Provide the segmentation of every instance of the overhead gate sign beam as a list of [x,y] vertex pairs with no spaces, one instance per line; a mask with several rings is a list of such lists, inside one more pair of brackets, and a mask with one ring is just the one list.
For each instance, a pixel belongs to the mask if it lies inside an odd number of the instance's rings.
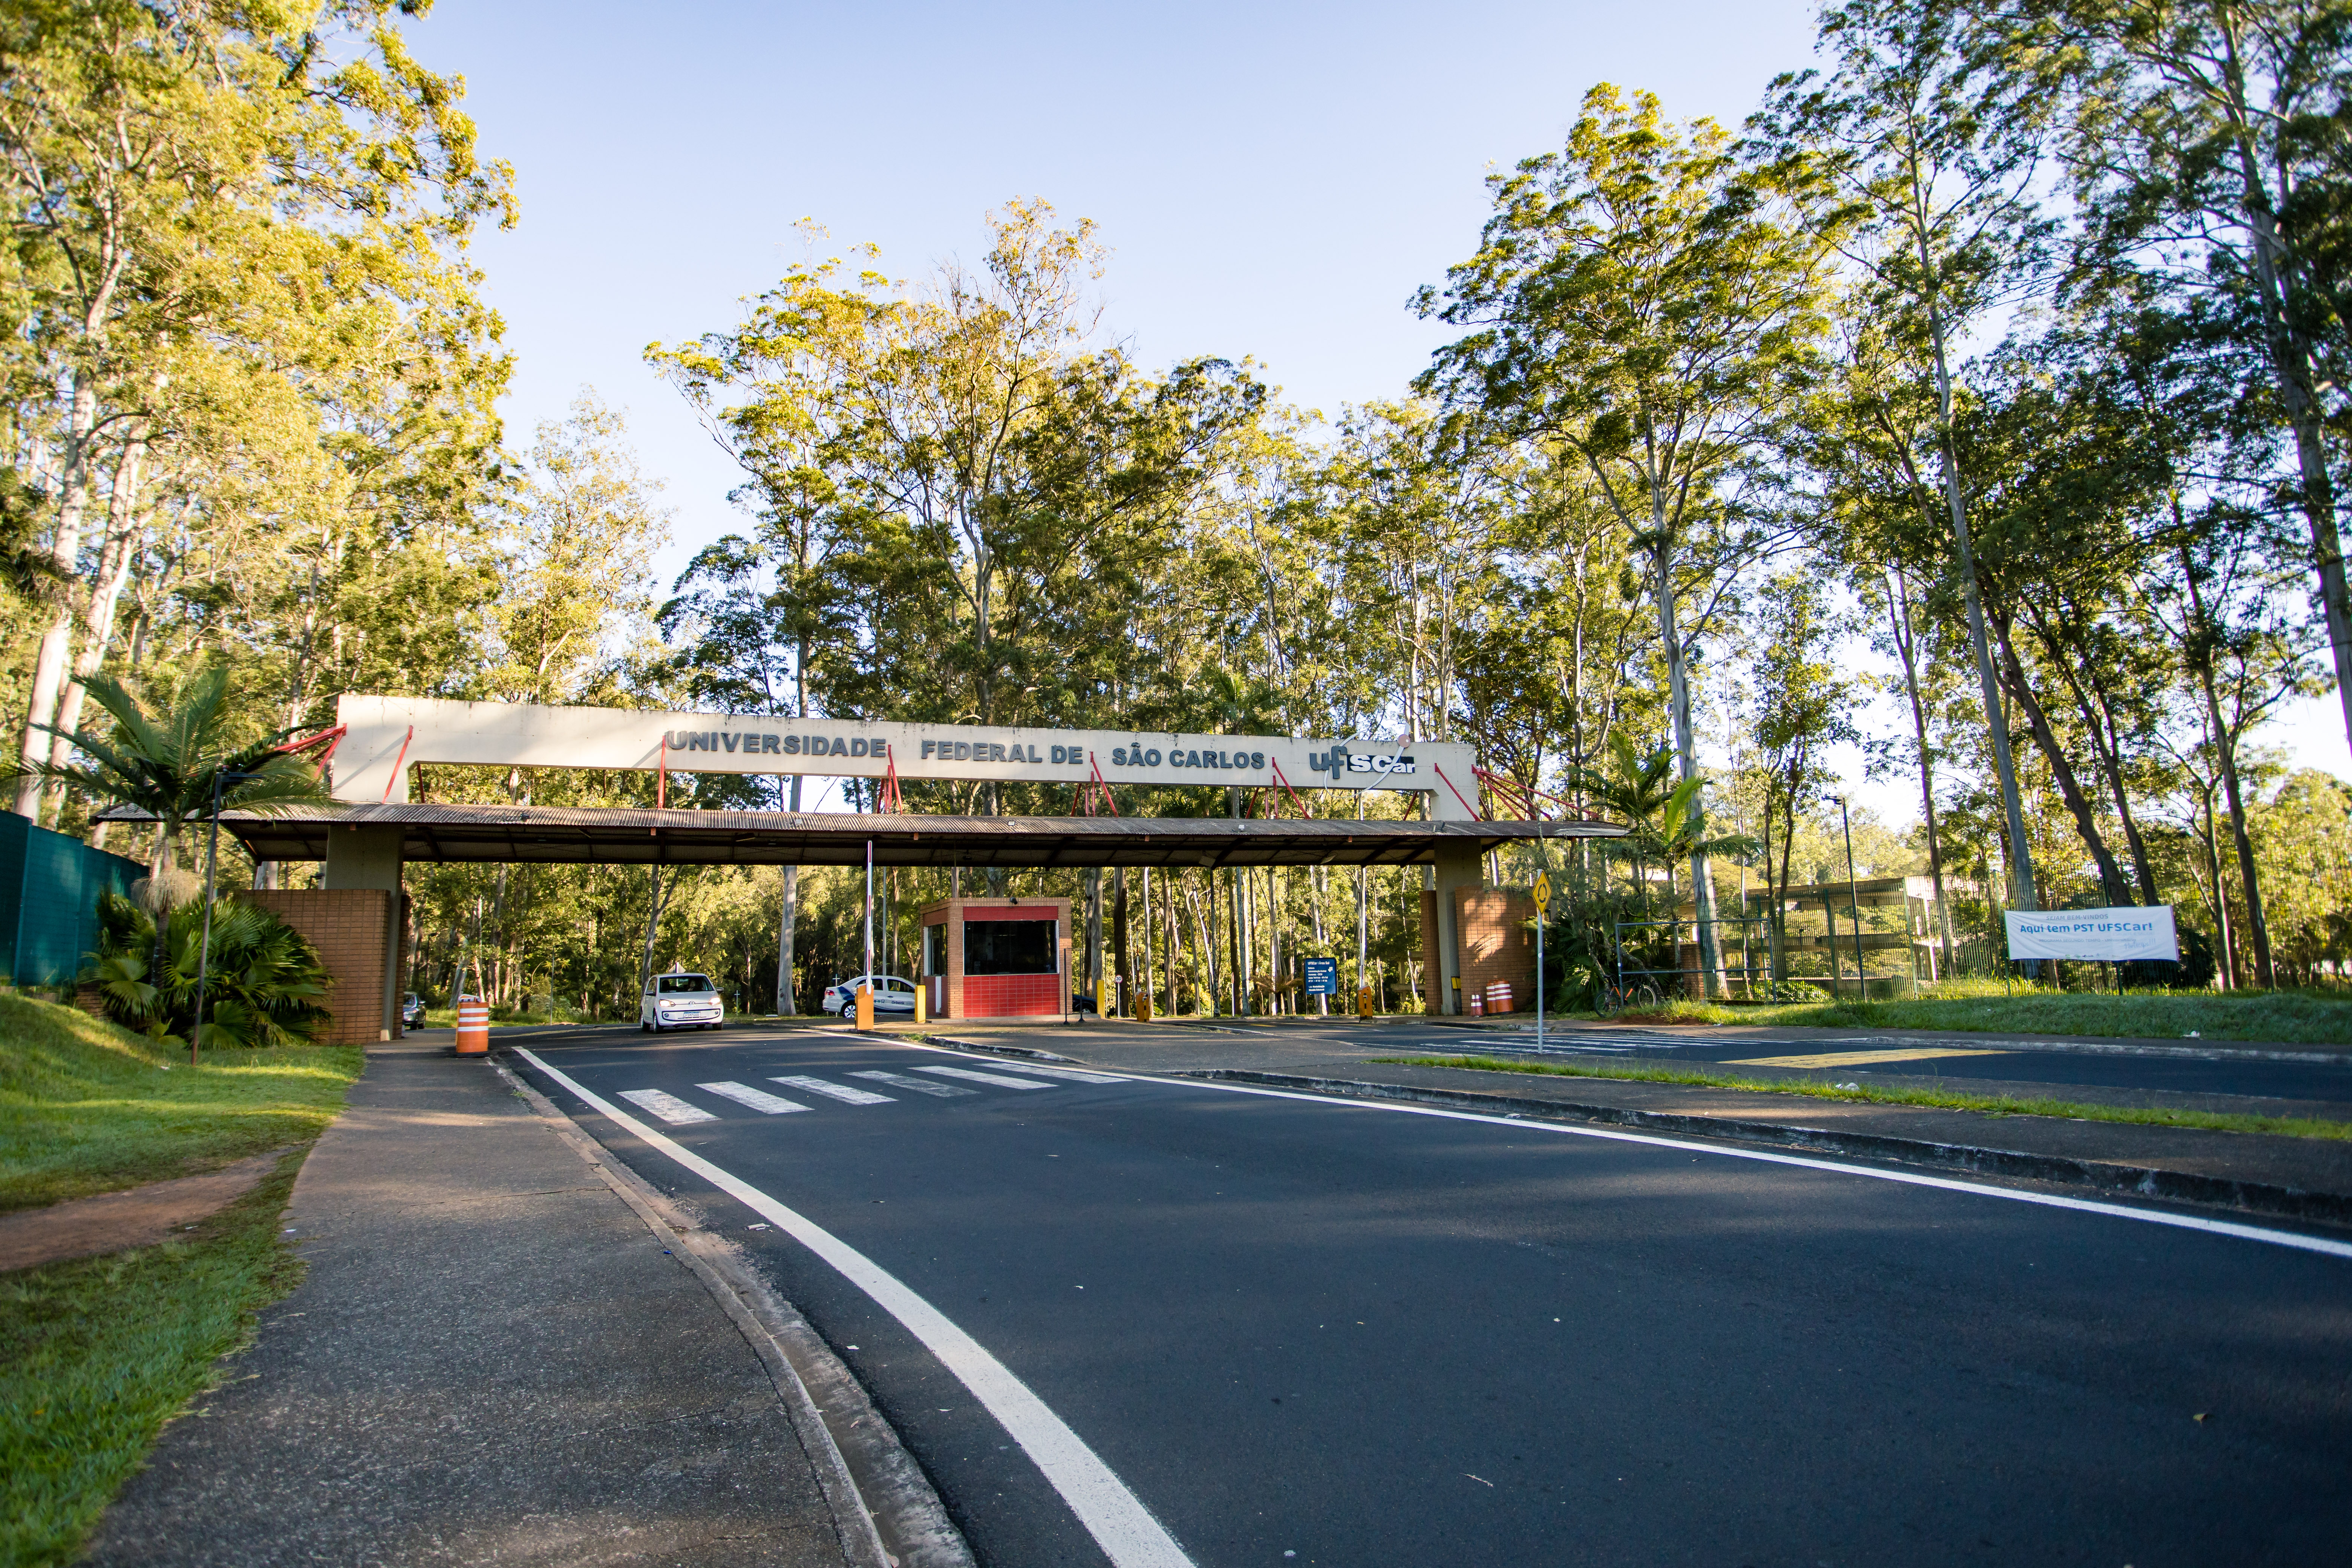
[[1428,795],[1432,820],[1473,820],[1476,815],[1444,780],[1469,776],[1475,759],[1470,747],[1457,742],[1374,742],[1350,740],[912,723],[472,702],[348,694],[337,705],[345,737],[330,768],[333,798],[352,804],[408,801],[410,769],[420,763],[856,777],[1122,784],[1181,787],[1221,784],[1417,792]]

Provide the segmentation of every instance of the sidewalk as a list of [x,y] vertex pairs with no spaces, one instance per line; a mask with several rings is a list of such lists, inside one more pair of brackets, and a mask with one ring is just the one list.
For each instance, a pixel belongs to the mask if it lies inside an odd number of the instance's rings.
[[[984,1051],[1044,1052],[1111,1070],[1216,1078],[1360,1098],[1399,1099],[1510,1114],[1538,1115],[2060,1184],[2282,1217],[2352,1225],[2352,1142],[2032,1116],[2011,1116],[1602,1078],[1422,1068],[1376,1062],[1374,1058],[1428,1054],[1427,1049],[1352,1044],[1313,1024],[1233,1029],[1093,1022],[1080,1028],[961,1031],[951,1023],[929,1033],[935,1042],[961,1041]],[[1465,1030],[1461,1051],[1475,1055],[1481,1041]]]
[[224,1364],[221,1387],[168,1427],[151,1459],[105,1516],[86,1562],[101,1564],[507,1563],[833,1566],[877,1560],[856,1539],[863,1519],[837,1522],[817,1468],[839,1457],[805,1449],[786,1389],[697,1275],[492,1068],[412,1042],[373,1048],[347,1109],[307,1158],[286,1217],[309,1268],[301,1286],[263,1314],[254,1347]]

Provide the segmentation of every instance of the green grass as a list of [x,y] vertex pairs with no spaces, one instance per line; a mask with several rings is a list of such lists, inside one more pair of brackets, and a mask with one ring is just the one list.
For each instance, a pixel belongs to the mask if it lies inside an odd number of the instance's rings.
[[362,1051],[353,1046],[209,1052],[201,1066],[190,1068],[183,1053],[158,1051],[144,1039],[68,1007],[19,997],[0,997],[0,1213],[196,1173],[313,1138],[340,1111],[348,1085],[362,1071]]
[[293,1287],[300,1266],[279,1240],[278,1221],[304,1150],[339,1110],[364,1059],[356,1047],[216,1052],[196,1069],[137,1037],[58,1004],[0,995],[0,1209],[16,1209],[210,1169],[262,1152],[294,1145],[269,1178],[206,1222],[162,1244],[0,1274],[0,1564],[65,1564],[112,1496],[143,1459],[163,1424],[206,1387],[218,1360],[246,1341],[258,1309]]
[[2303,992],[2133,991],[2123,995],[2020,987],[2007,994],[1999,981],[1968,981],[1940,986],[1916,999],[1723,1005],[1676,1000],[1640,1017],[1697,1024],[1876,1028],[2178,1039],[2194,1036],[2204,1039],[2292,1044],[2352,1044],[2352,998]]
[[299,1161],[289,1155],[273,1176],[194,1231],[157,1246],[0,1274],[0,1563],[17,1568],[47,1568],[70,1563],[106,1505],[141,1464],[165,1422],[209,1385],[216,1362],[248,1340],[257,1312],[297,1283],[301,1267],[278,1236],[278,1222]]
[[1647,1068],[1581,1063],[1548,1063],[1474,1056],[1371,1058],[1379,1064],[1625,1080],[1730,1089],[1842,1101],[1919,1106],[2005,1115],[2024,1115],[2324,1139],[2352,1139],[2352,1122],[2313,1118],[2284,1117],[2085,1103],[2053,1098],[1979,1094],[1941,1088],[1843,1088],[1821,1080],[1764,1079],[1682,1068]]

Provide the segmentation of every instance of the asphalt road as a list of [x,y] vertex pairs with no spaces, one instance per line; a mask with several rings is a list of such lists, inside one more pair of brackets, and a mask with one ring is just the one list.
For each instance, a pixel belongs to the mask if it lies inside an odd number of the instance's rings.
[[[1100,1521],[1118,1511],[1048,1428],[1057,1421],[1197,1564],[1859,1563],[2305,1563],[2339,1559],[2352,1520],[2352,1258],[2099,1212],[1656,1140],[1182,1083],[1056,1079],[1030,1065],[813,1030],[644,1037],[578,1031],[510,1038],[694,1162],[638,1138],[545,1073],[527,1072],[630,1164],[736,1235],[859,1375],[928,1471],[984,1563],[1012,1565],[1171,1562]],[[808,1108],[764,1110],[704,1086],[723,1082]],[[1017,1408],[989,1367],[1008,1371],[1049,1415]],[[1039,1088],[923,1071],[946,1066]],[[813,1085],[886,1098],[851,1104]]]
[[[1853,1031],[1745,1031],[1731,1038],[1708,1030],[1567,1025],[1548,1028],[1545,1044],[1549,1053],[1591,1059],[1725,1068],[1746,1077],[1809,1079],[1917,1086],[1924,1081],[2005,1092],[2045,1092],[2062,1099],[2071,1089],[2152,1097],[2179,1096],[2308,1102],[2315,1115],[2352,1115],[2352,1051],[2341,1047],[2253,1046],[2225,1042],[2074,1041],[1958,1033],[1874,1035]],[[1203,1064],[1213,1059],[1217,1041],[1308,1044],[1394,1055],[1522,1054],[1535,1049],[1534,1026],[1473,1027],[1397,1020],[1369,1025],[1289,1019],[1265,1024],[1227,1019],[1213,1025],[1190,1024],[1160,1032],[1165,1039],[1195,1041]],[[1089,1025],[1068,1036],[1076,1053],[1101,1048],[1102,1031]]]

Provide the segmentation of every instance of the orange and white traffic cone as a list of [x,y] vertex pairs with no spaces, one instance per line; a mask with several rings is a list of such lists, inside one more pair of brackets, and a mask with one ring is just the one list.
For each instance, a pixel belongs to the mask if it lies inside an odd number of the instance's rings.
[[457,1003],[457,1039],[456,1054],[460,1057],[488,1056],[489,1010],[486,1002],[471,996],[460,996]]

